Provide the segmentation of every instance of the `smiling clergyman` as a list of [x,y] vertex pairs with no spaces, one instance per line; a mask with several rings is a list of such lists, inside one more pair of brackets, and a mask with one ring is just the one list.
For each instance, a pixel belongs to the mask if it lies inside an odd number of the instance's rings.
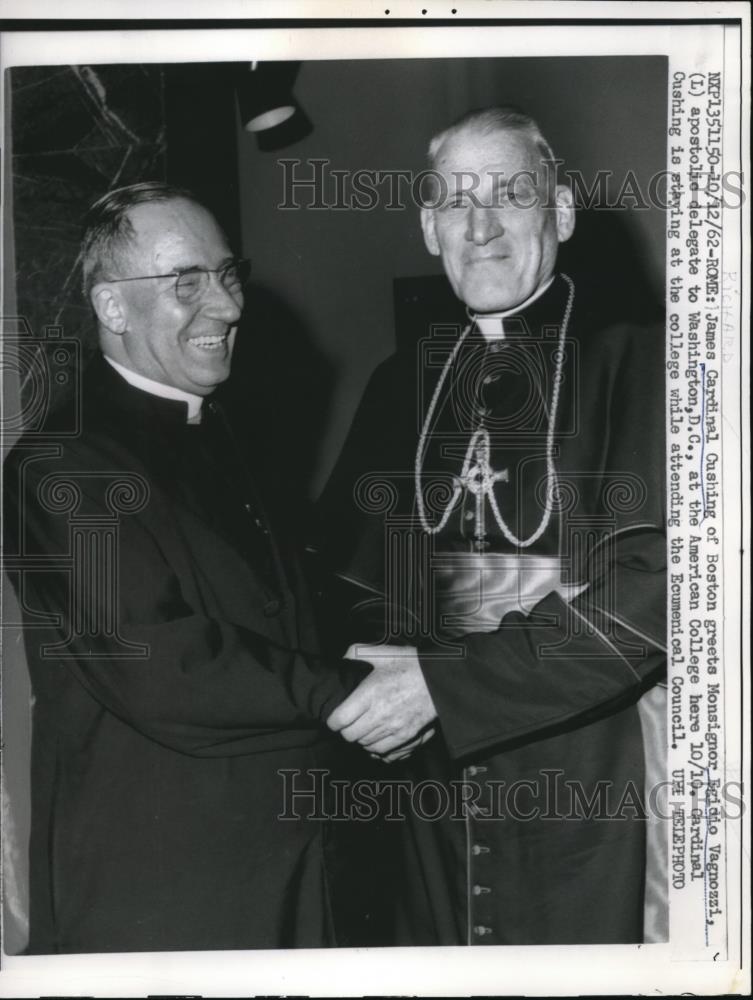
[[[6,464],[8,550],[59,561],[57,567],[33,576],[19,596],[27,612],[24,632],[34,694],[29,951],[34,953],[319,946],[333,943],[323,825],[319,822],[279,823],[279,769],[327,767],[334,739],[321,724],[366,671],[318,658],[306,595],[296,562],[275,536],[222,408],[208,397],[229,375],[248,262],[234,258],[214,217],[187,191],[148,182],[109,192],[89,212],[82,253],[85,291],[96,313],[101,352],[83,375],[82,432],[54,448],[39,448],[32,435],[22,436]],[[39,611],[58,624],[40,627]]]

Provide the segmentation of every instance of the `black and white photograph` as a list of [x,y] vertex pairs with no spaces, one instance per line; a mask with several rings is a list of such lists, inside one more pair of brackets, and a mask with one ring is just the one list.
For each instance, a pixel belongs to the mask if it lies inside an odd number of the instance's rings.
[[2,24],[3,222],[2,958],[0,995],[514,994],[745,992],[749,985],[749,825],[743,794],[749,759],[747,610],[748,213],[749,57],[740,53],[749,12],[735,2],[700,26],[648,3],[656,24],[598,21],[603,5],[477,5],[448,11],[364,4],[348,23],[278,21],[221,4],[213,22],[141,23]]

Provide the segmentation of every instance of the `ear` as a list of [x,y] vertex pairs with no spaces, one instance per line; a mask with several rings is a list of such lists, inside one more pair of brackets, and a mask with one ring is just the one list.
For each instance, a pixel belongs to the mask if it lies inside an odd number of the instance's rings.
[[113,334],[122,335],[126,330],[126,315],[125,306],[119,291],[113,288],[110,284],[105,282],[94,285],[91,292],[91,302],[100,324]]
[[436,233],[436,227],[435,210],[431,208],[422,207],[420,215],[425,244],[430,254],[436,256],[440,256],[440,248]]
[[556,228],[559,242],[565,242],[572,236],[575,226],[575,207],[572,192],[567,185],[557,185],[555,193]]

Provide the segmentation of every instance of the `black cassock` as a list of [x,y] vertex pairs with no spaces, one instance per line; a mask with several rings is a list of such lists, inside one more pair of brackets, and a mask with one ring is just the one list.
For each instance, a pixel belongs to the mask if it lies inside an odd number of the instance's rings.
[[[415,644],[442,733],[414,755],[405,772],[415,787],[428,780],[419,806],[406,809],[397,943],[412,944],[614,943],[661,939],[666,931],[666,869],[660,828],[647,818],[646,787],[664,776],[665,726],[664,339],[662,328],[642,329],[603,316],[577,290],[564,344],[559,340],[571,286],[559,275],[548,290],[521,313],[504,319],[505,340],[489,343],[472,327],[448,365],[460,331],[428,334],[413,357],[395,355],[374,374],[321,505],[328,557],[337,573],[386,594],[388,611],[379,629],[364,638]],[[547,472],[549,418],[557,379],[560,391],[550,452],[557,475],[550,518],[539,535],[550,484]],[[424,524],[419,517],[416,479],[424,505]],[[376,606],[364,589],[360,609]],[[367,630],[355,620],[349,640]]]
[[[317,946],[333,943],[328,835],[321,818],[279,820],[286,807],[281,769],[332,768],[335,745],[322,723],[366,671],[319,659],[309,605],[295,558],[278,544],[219,405],[205,401],[202,425],[186,424],[186,403],[159,398],[127,384],[101,357],[85,373],[80,433],[72,438],[21,438],[6,464],[6,553],[22,553],[26,643],[33,690],[29,951],[36,953]],[[48,434],[71,426],[71,409],[46,428]]]

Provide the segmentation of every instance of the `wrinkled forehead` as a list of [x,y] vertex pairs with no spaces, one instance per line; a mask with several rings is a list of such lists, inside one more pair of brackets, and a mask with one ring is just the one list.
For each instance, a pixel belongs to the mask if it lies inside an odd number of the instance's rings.
[[477,175],[481,181],[501,174],[508,178],[522,171],[539,171],[542,165],[541,154],[534,139],[527,133],[517,129],[498,129],[491,131],[483,131],[471,126],[447,137],[435,155],[435,167],[448,181],[462,173]]
[[144,266],[168,263],[172,266],[189,266],[193,264],[210,263],[218,254],[226,255],[228,251],[226,239],[218,223],[209,211],[197,203],[182,198],[161,202],[146,203],[134,206],[127,214],[133,230],[133,236],[129,243],[128,256]]

